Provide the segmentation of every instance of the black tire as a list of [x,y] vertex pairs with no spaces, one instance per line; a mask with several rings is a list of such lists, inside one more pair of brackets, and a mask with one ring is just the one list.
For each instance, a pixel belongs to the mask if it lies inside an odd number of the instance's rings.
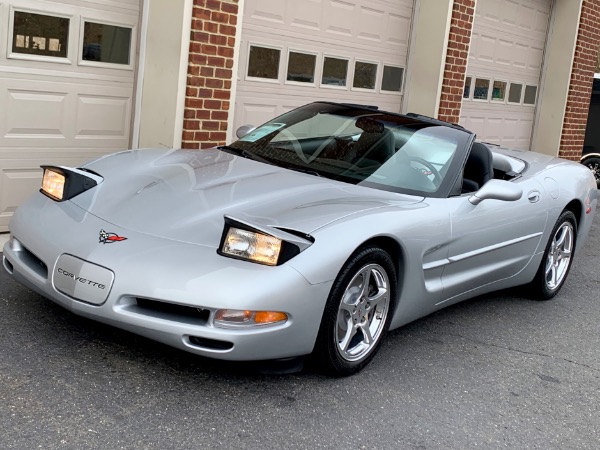
[[[312,358],[317,369],[333,376],[347,376],[358,372],[370,362],[377,352],[388,329],[395,309],[397,276],[394,262],[388,253],[376,246],[367,246],[358,249],[348,260],[336,278],[326,304]],[[366,278],[368,283],[363,283]]]
[[537,300],[550,300],[559,292],[567,278],[573,261],[573,257],[576,245],[577,231],[577,222],[573,213],[568,210],[564,210],[560,215],[550,235],[540,266],[534,279],[529,286],[529,290],[532,297]]
[[588,158],[585,158],[582,162],[582,164],[589,168],[591,170],[595,177],[598,189],[599,187],[600,189],[600,157],[592,156]]

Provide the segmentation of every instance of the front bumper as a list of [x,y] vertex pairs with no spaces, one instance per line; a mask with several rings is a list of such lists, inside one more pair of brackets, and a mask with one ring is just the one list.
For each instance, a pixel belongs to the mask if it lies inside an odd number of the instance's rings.
[[[287,266],[269,267],[219,256],[214,248],[166,239],[125,230],[93,216],[70,202],[54,203],[40,194],[18,209],[11,223],[11,232],[14,240],[4,246],[3,266],[14,279],[76,314],[118,327],[183,350],[213,358],[238,361],[278,359],[309,354],[313,349],[325,304],[332,282],[312,285],[297,271]],[[78,300],[62,293],[55,287],[59,274],[57,264],[59,257],[67,254],[109,269],[114,273],[114,281],[105,302],[97,305]],[[287,322],[277,325],[230,329],[216,327],[213,323],[214,313],[223,308],[231,309],[270,310],[286,312],[289,317]],[[128,237],[126,241],[107,244],[97,242],[100,229]]]

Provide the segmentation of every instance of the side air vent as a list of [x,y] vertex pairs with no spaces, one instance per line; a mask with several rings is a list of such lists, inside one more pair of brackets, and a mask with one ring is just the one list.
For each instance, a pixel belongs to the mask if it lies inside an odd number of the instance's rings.
[[206,325],[210,316],[210,311],[205,309],[165,302],[138,297],[135,300],[135,305],[128,306],[128,310],[137,314],[154,317],[160,319],[186,323],[192,325]]
[[233,348],[233,343],[230,342],[217,340],[194,336],[190,336],[189,341],[191,345],[205,349],[217,351],[225,351],[229,350]]
[[44,279],[48,279],[48,269],[46,264],[34,254],[27,249],[25,247],[21,246],[20,250],[15,253],[20,260],[24,264],[31,270],[39,276]]

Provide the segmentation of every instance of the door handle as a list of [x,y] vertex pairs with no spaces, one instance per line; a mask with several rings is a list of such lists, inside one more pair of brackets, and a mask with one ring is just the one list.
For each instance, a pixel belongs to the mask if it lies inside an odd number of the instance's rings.
[[528,193],[527,197],[529,201],[529,202],[534,203],[538,202],[540,200],[541,194],[539,191],[535,190],[533,190]]

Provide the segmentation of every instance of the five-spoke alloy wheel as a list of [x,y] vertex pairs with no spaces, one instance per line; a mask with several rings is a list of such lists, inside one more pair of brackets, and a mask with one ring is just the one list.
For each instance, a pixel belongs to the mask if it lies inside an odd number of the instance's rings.
[[568,275],[572,262],[576,243],[577,223],[574,214],[567,210],[562,212],[553,229],[541,263],[535,278],[531,284],[532,292],[536,298],[543,300],[548,300],[554,297],[562,287]]
[[372,359],[379,347],[383,337],[388,329],[395,305],[396,273],[394,263],[388,253],[377,247],[368,246],[357,250],[350,258],[336,279],[326,305],[315,349],[314,355],[321,369],[331,374],[342,376],[350,375],[360,370]]

